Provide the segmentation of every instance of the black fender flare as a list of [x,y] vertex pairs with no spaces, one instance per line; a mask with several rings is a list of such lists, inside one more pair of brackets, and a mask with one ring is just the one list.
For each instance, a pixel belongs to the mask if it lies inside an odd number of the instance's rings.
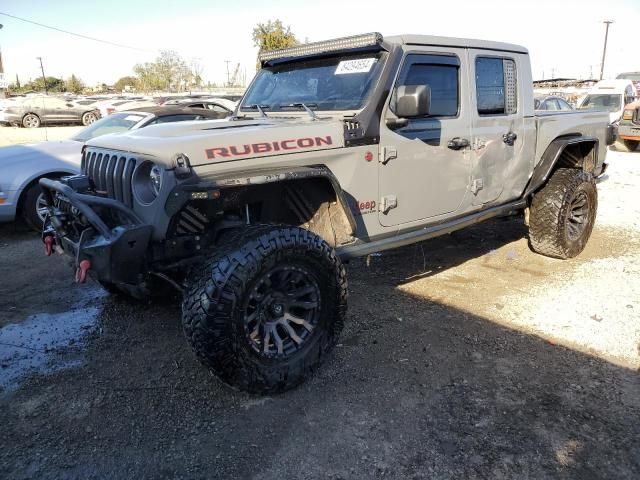
[[[593,151],[593,169],[598,165],[598,155],[599,139],[595,137],[580,135],[582,134],[572,134],[559,137],[553,140],[542,155],[541,159],[535,167],[525,190],[523,197],[526,197],[540,188],[548,180],[563,152],[568,146],[578,144],[591,144]],[[584,170],[592,173],[594,171]]]
[[177,185],[169,196],[164,209],[169,216],[173,216],[191,197],[193,192],[207,192],[207,198],[214,198],[220,191],[228,188],[248,186],[317,178],[327,180],[333,189],[337,200],[346,217],[351,230],[350,234],[354,235],[356,231],[356,222],[345,193],[336,177],[330,169],[323,165],[297,167],[271,168],[267,170],[256,170],[240,175],[221,176],[194,183],[184,183]]

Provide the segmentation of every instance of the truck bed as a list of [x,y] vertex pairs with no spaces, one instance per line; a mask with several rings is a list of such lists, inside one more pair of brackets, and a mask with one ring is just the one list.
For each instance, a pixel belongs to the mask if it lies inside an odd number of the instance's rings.
[[609,122],[609,114],[605,111],[581,110],[576,110],[565,112],[536,112],[534,116],[536,120],[537,133],[535,162],[536,166],[539,163],[544,152],[549,145],[551,141],[560,136],[575,134],[579,134],[596,138],[599,140],[597,168],[601,165],[605,158],[607,145],[606,140],[606,136],[607,132],[605,127]]

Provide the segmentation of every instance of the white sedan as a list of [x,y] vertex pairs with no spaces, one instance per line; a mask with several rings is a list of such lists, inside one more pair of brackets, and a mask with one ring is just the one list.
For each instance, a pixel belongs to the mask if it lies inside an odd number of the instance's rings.
[[0,222],[12,222],[19,214],[33,229],[40,230],[47,211],[41,188],[38,182],[40,178],[56,178],[80,173],[81,153],[83,144],[90,139],[101,135],[118,133],[159,123],[195,120],[211,120],[224,118],[226,115],[208,110],[185,108],[178,106],[169,107],[155,106],[151,107],[115,113],[95,122],[68,140],[43,142],[30,144],[0,147]]

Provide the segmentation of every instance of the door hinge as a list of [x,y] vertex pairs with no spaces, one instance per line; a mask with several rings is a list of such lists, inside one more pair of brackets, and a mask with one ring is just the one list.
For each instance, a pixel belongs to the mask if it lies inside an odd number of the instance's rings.
[[380,211],[384,214],[388,213],[388,211],[392,209],[397,207],[397,197],[394,195],[386,195],[381,198],[380,207]]
[[477,137],[475,137],[472,146],[473,151],[474,150],[479,150],[486,147],[486,143],[484,140]]
[[474,179],[471,184],[471,191],[475,196],[482,188],[483,190],[483,179],[479,178],[481,179]]
[[398,158],[397,157],[397,149],[394,147],[388,146],[386,146],[381,149],[379,160],[383,165],[387,164],[390,160]]

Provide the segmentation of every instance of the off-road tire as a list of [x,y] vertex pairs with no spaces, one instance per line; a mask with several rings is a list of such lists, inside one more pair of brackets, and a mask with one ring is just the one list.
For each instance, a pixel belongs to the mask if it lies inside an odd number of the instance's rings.
[[32,229],[41,233],[43,225],[43,219],[41,219],[37,212],[39,202],[42,197],[42,189],[37,181],[28,187],[22,194],[20,201],[20,213],[25,223]]
[[40,117],[39,119],[38,115],[32,113],[28,113],[23,117],[22,122],[22,126],[25,128],[39,128],[41,124]]
[[[591,234],[595,220],[597,208],[597,189],[593,176],[581,170],[566,168],[561,168],[555,171],[545,186],[534,195],[530,208],[529,221],[529,243],[532,250],[546,256],[562,259],[572,258],[582,252]],[[584,220],[576,223],[575,218]]]
[[85,112],[82,116],[81,120],[83,126],[87,126],[92,124],[93,123],[98,120],[98,115],[94,112]]
[[640,141],[634,140],[623,140],[623,142],[625,146],[630,152],[634,152],[637,148],[640,143]]
[[[182,321],[185,334],[199,360],[227,385],[252,393],[267,394],[283,392],[300,384],[322,361],[335,344],[343,327],[347,306],[347,283],[345,269],[335,252],[321,237],[307,230],[297,227],[266,225],[257,225],[226,233],[223,243],[216,248],[219,252],[190,274],[190,285],[182,305]],[[319,289],[317,322],[297,351],[289,354],[268,356],[255,349],[246,328],[247,303],[258,287],[260,279],[277,268],[302,268],[311,276]]]

